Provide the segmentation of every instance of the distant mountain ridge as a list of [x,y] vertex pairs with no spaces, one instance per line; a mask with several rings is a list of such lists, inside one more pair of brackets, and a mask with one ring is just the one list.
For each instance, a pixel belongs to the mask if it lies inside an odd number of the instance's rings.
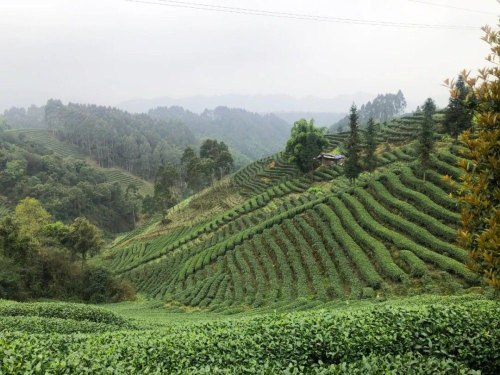
[[275,153],[283,148],[290,132],[290,124],[272,114],[263,115],[236,108],[231,108],[219,106],[212,110],[206,110],[199,115],[181,107],[174,106],[172,107],[158,107],[149,111],[148,115],[154,119],[165,121],[179,121],[185,124],[190,131],[198,138],[213,138],[224,141],[229,147],[238,152],[248,161],[257,159]]
[[118,107],[131,112],[146,112],[153,108],[167,106],[179,106],[196,113],[201,113],[206,109],[215,108],[218,106],[224,106],[234,108],[243,108],[248,111],[262,113],[289,112],[346,112],[353,102],[360,103],[366,102],[376,95],[360,92],[358,93],[342,95],[331,98],[324,98],[313,96],[307,96],[298,98],[288,95],[281,94],[269,95],[254,95],[232,94],[209,96],[191,96],[182,98],[162,97],[147,99],[137,99],[125,101],[117,104]]

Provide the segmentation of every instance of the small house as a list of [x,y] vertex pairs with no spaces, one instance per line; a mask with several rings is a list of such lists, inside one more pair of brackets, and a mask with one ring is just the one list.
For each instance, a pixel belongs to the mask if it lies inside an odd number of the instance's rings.
[[320,165],[325,165],[329,166],[334,164],[343,165],[344,160],[345,156],[341,154],[336,154],[336,155],[325,153],[321,153],[321,154],[316,157],[316,159],[322,164]]

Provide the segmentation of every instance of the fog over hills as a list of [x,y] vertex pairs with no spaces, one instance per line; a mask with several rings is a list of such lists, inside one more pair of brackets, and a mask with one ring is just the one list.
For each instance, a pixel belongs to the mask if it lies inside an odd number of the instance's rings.
[[339,95],[333,98],[323,98],[314,96],[296,97],[284,94],[260,95],[231,94],[212,96],[190,96],[181,98],[163,97],[144,99],[143,98],[125,101],[118,104],[118,107],[131,112],[146,112],[150,109],[165,106],[179,106],[194,112],[200,113],[207,109],[212,109],[218,106],[226,106],[232,108],[241,108],[252,112],[267,113],[290,112],[313,112],[346,113],[353,102],[361,104],[373,98],[375,95],[363,92],[352,94]]

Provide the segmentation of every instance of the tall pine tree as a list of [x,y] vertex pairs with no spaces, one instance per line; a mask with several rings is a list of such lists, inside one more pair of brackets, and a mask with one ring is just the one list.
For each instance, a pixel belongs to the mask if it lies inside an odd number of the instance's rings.
[[454,94],[450,96],[449,103],[446,109],[446,115],[443,123],[446,130],[453,138],[457,139],[459,134],[466,130],[471,128],[472,124],[472,112],[471,107],[474,101],[474,96],[469,94],[469,89],[465,83],[462,75],[459,75],[457,80],[454,84]]
[[350,132],[349,136],[346,142],[346,159],[344,169],[344,173],[351,183],[354,183],[356,179],[359,175],[361,171],[360,160],[360,149],[359,130],[357,109],[355,105],[353,104],[350,110],[349,120]]
[[377,145],[375,137],[376,133],[375,124],[373,118],[369,118],[368,122],[366,134],[365,162],[365,167],[367,171],[371,172],[375,169],[377,165],[377,161],[375,157],[375,153]]
[[423,109],[424,117],[419,136],[418,153],[419,160],[423,171],[423,178],[425,182],[426,171],[430,164],[431,155],[434,149],[434,124],[433,115],[436,109],[436,106],[434,102],[431,98],[428,98],[424,104]]

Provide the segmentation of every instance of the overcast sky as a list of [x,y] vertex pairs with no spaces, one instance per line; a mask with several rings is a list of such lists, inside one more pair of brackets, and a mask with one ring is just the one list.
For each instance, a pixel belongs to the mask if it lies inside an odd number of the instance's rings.
[[[486,23],[496,27],[500,5],[494,0],[427,0],[422,2],[407,0],[187,0],[206,4],[376,21],[474,26],[477,30],[454,30],[371,26],[300,20],[206,11],[117,0],[0,0],[0,110],[14,105],[43,104],[49,97],[70,101],[114,105],[130,99],[168,96],[177,98],[195,95],[252,94],[286,94],[298,97],[310,95],[327,98],[359,92],[378,94],[402,89],[410,103],[419,103],[431,95],[441,105],[446,104],[448,93],[440,84],[445,78],[454,76],[463,68],[478,68],[485,65],[484,57],[488,51],[479,28]],[[484,13],[434,6],[430,4],[438,4],[471,9]]]

